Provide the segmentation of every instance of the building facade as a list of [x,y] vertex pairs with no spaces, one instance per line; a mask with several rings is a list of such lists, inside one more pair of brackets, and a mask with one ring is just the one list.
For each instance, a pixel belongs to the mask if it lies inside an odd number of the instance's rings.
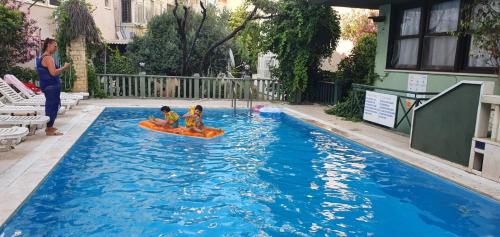
[[[93,7],[93,13],[94,19],[97,26],[101,31],[103,39],[106,43],[115,44],[125,44],[129,42],[134,35],[139,35],[145,32],[147,23],[152,17],[160,14],[167,10],[168,2],[173,2],[173,0],[87,0]],[[35,19],[41,30],[40,35],[42,39],[49,37],[53,38],[56,33],[56,26],[52,18],[53,12],[60,3],[58,0],[41,0],[30,8],[31,18]],[[29,0],[23,0],[25,9],[33,3]]]
[[[171,5],[172,7],[173,0],[113,0],[114,18],[114,31],[117,38],[109,43],[127,44],[135,36],[144,34],[148,23],[154,16],[161,14],[167,10]],[[109,15],[105,17],[112,18]]]
[[[482,51],[473,43],[474,39],[469,36],[457,36],[456,32],[463,18],[462,11],[464,0],[427,1],[405,0],[375,0],[371,1],[365,0],[312,0],[318,3],[348,7],[379,9],[378,32],[376,61],[375,72],[381,77],[374,84],[379,87],[405,90],[409,89],[409,78],[416,74],[423,75],[426,79],[423,89],[428,92],[440,92],[460,81],[466,80],[479,81],[490,81],[495,82],[495,93],[500,95],[500,88],[494,66],[489,59],[488,52]],[[500,4],[500,0],[492,0],[496,6]]]

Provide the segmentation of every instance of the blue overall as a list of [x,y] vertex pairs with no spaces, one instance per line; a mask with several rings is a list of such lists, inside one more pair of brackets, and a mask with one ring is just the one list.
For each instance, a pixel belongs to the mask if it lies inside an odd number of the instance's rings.
[[[59,76],[52,76],[49,72],[48,68],[42,65],[42,61],[44,56],[42,56],[36,59],[36,67],[37,71],[40,81],[40,87],[45,96],[46,100],[45,105],[45,115],[51,118],[47,124],[48,129],[54,126],[53,125],[57,116],[59,108],[61,104],[60,96],[61,90],[61,84]],[[56,64],[56,68],[59,68],[59,65]]]

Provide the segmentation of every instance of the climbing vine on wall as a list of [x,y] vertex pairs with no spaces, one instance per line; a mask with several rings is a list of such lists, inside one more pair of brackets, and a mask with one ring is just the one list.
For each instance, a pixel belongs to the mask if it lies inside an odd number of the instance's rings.
[[331,56],[340,36],[339,18],[336,11],[330,7],[318,4],[311,4],[305,0],[282,0],[277,3],[279,15],[264,23],[263,25],[266,36],[263,45],[265,50],[271,51],[276,54],[281,66],[274,71],[274,75],[278,77],[284,86],[285,93],[287,94],[290,101],[299,102],[301,96],[306,90],[311,81],[315,78],[320,66],[321,59]]
[[461,23],[461,30],[460,34],[467,36],[470,35],[474,47],[477,47],[476,52],[471,54],[471,57],[476,58],[481,58],[481,55],[486,56],[485,58],[487,62],[488,67],[494,67],[496,72],[498,81],[500,82],[500,1],[490,0],[470,0],[464,4],[463,11],[463,15],[465,18]]
[[[66,49],[70,44],[70,42],[80,37],[84,37],[86,45],[87,56],[90,56],[102,48],[101,34],[95,23],[92,13],[93,9],[91,5],[84,0],[69,0],[61,3],[61,4],[54,12],[53,17],[57,24],[58,25],[56,39],[59,46],[59,53],[61,62],[71,62],[71,59]],[[69,80],[64,83],[69,87],[65,88],[71,90],[76,79],[74,68],[73,67],[62,75],[63,80]],[[89,85],[89,90],[95,94],[100,90],[99,84],[90,80],[97,80],[97,77],[88,77]]]

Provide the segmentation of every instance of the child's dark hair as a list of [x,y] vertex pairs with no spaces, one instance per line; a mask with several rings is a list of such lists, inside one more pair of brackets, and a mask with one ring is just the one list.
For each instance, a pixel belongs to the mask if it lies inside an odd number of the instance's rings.
[[203,107],[200,105],[196,105],[195,110],[197,110],[201,112],[203,111]]
[[163,106],[163,108],[162,106],[160,110],[163,112],[167,112],[167,113],[171,111],[170,107],[168,106]]
[[51,44],[57,41],[55,39],[47,38],[46,38],[43,43],[42,49],[42,53],[45,52],[49,44]]

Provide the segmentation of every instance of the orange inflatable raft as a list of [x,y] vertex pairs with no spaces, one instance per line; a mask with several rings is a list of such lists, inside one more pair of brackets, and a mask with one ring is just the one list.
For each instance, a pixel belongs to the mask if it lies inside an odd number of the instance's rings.
[[208,128],[205,129],[203,133],[201,133],[195,132],[190,130],[185,127],[171,128],[167,128],[159,126],[156,125],[147,120],[139,122],[139,126],[153,131],[166,133],[176,135],[182,136],[186,136],[200,138],[209,139],[224,135],[224,131],[220,129]]

